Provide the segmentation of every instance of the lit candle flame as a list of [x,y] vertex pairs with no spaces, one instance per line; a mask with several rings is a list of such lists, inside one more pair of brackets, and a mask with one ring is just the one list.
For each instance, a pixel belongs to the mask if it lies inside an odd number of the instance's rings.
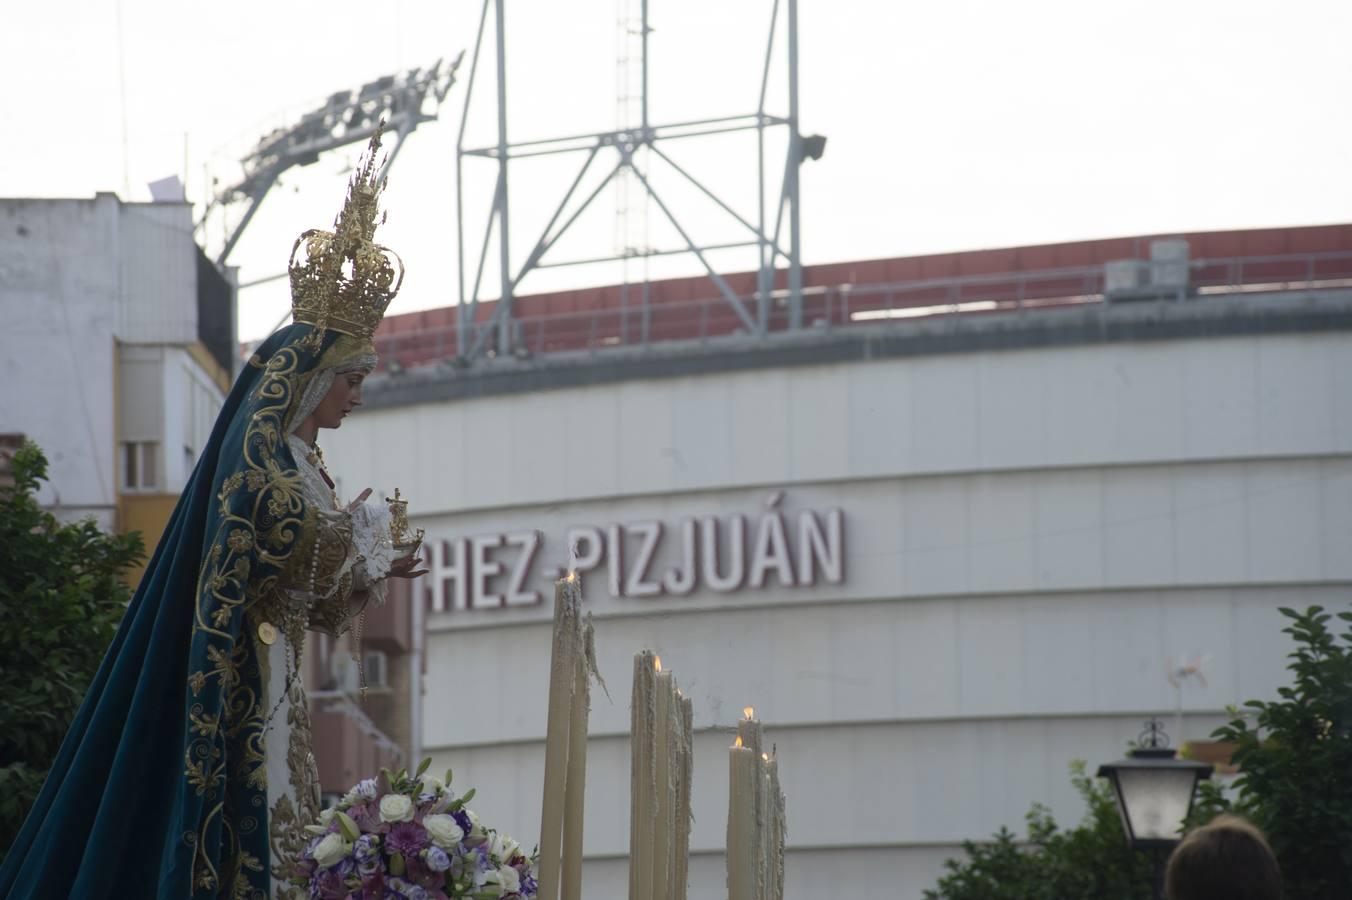
[[768,753],[767,753],[762,752],[762,760],[768,762],[770,758]]
[[737,735],[735,742],[734,747],[741,748],[743,745],[742,739],[740,735]]
[[655,656],[655,669],[659,674],[662,670],[662,666],[660,656]]
[[754,718],[754,708],[750,706],[743,708],[744,718],[748,720]]
[[566,581],[570,583],[574,583],[577,579],[577,575],[576,571],[570,570],[566,577]]

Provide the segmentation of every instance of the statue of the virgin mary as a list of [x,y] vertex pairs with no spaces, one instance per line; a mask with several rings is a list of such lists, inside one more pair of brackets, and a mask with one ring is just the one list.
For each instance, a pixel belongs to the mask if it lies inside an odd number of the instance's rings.
[[386,578],[415,576],[417,561],[393,547],[387,507],[361,498],[342,506],[313,440],[319,427],[335,427],[361,398],[361,380],[376,365],[372,336],[402,279],[402,265],[394,253],[376,244],[379,131],[354,175],[333,232],[306,231],[293,248],[290,268],[294,322],[265,340],[239,376],[49,775],[0,872],[1,898],[289,898],[289,862],[310,836],[302,830],[321,810],[300,662],[307,628],[339,634],[354,626],[367,602],[383,602]]

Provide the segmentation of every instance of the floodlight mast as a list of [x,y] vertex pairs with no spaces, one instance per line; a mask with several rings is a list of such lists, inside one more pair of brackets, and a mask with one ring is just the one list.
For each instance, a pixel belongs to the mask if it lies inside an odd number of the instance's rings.
[[[768,335],[775,268],[780,259],[788,265],[788,329],[802,328],[802,281],[798,167],[806,157],[819,158],[826,139],[816,135],[809,139],[811,151],[805,155],[798,117],[797,0],[786,0],[788,117],[766,113],[766,98],[781,0],[773,0],[758,106],[754,113],[655,125],[650,122],[648,99],[648,0],[641,2],[641,118],[637,127],[512,143],[507,138],[505,71],[504,0],[483,0],[457,141],[457,245],[459,276],[457,355],[467,361],[491,349],[500,356],[514,351],[513,304],[518,287],[529,272],[537,269],[620,261],[640,257],[693,254],[749,334]],[[624,171],[630,172],[685,244],[677,249],[627,248],[619,255],[545,262],[544,258],[562,236],[612,181]],[[757,131],[758,213],[753,224],[660,149],[660,142],[753,130]],[[579,169],[516,275],[511,275],[508,174],[510,160],[572,153],[586,153]],[[703,245],[684,227],[635,161],[635,153],[643,147],[750,232],[747,240]],[[493,146],[466,148],[465,134],[490,6],[494,9],[497,82],[497,143]],[[463,191],[465,159],[474,157],[497,160],[498,175],[471,285],[467,290]],[[708,260],[709,251],[756,246],[758,252],[756,306],[753,314]],[[788,129],[788,149],[772,234],[766,230],[765,130],[780,126]],[[479,325],[475,321],[483,273],[495,227],[499,253],[500,294],[491,319]],[[585,176],[602,154],[614,163],[602,163],[605,176],[571,212],[568,208]],[[788,214],[788,248],[780,242],[786,206]]]
[[381,171],[382,178],[393,163],[409,134],[423,123],[435,120],[456,76],[464,55],[463,51],[452,60],[439,59],[432,67],[379,78],[358,89],[336,92],[324,104],[303,115],[295,125],[276,129],[263,137],[249,155],[242,159],[243,177],[215,194],[197,223],[200,229],[211,213],[235,203],[248,203],[243,213],[226,238],[216,263],[223,266],[268,192],[287,169],[313,163],[326,151],[368,140],[382,120],[396,138]]

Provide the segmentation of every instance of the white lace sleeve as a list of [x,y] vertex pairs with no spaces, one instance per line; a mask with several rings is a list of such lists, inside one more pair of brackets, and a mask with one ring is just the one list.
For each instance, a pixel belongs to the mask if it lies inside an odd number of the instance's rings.
[[388,507],[383,504],[367,501],[356,508],[352,513],[353,539],[353,550],[359,557],[354,567],[355,589],[368,591],[372,600],[377,606],[383,605],[386,595],[386,579],[392,568],[395,557],[390,531],[390,513]]

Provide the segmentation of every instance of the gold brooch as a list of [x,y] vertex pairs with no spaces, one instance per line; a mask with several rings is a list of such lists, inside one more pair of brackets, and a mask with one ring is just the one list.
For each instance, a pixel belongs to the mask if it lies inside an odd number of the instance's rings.
[[257,628],[257,635],[260,641],[266,645],[270,646],[274,644],[277,638],[277,630],[270,622],[261,622]]

